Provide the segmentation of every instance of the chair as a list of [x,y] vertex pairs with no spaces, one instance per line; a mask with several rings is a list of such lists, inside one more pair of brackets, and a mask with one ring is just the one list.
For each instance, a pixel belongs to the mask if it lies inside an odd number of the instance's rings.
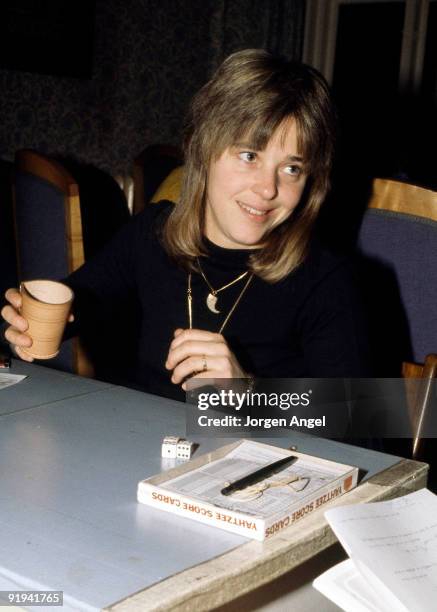
[[372,187],[372,191],[369,203],[369,208],[386,210],[418,216],[437,221],[437,192],[414,185],[397,181],[385,179],[374,179]]
[[415,390],[413,394],[409,393],[410,412],[416,434],[412,453],[415,458],[420,455],[422,425],[433,400],[431,392],[432,381],[437,375],[437,307],[437,193],[412,185],[390,180],[374,179],[368,210],[364,214],[358,237],[358,247],[362,256],[361,267],[369,307],[371,338],[379,375],[421,378],[425,381],[421,386],[406,381],[407,391]]
[[135,160],[133,165],[134,195],[133,213],[137,215],[151,199],[165,178],[176,168],[182,165],[182,155],[178,148],[170,145],[151,145],[144,150]]
[[168,200],[175,203],[179,200],[183,171],[183,166],[179,166],[170,172],[170,173],[159,186],[157,190],[151,198],[150,203],[156,203],[162,200]]
[[[64,278],[84,263],[84,250],[78,186],[69,173],[57,162],[30,150],[21,150],[16,153],[14,185],[14,208],[18,270],[18,280],[41,278],[58,280]],[[93,375],[93,369],[78,338],[63,342],[59,355],[48,363],[50,367],[87,376]]]
[[63,168],[67,170],[79,188],[80,210],[83,235],[84,257],[86,261],[96,254],[130,218],[130,214],[126,196],[115,179],[109,174],[89,164],[80,163],[70,158],[56,158]]

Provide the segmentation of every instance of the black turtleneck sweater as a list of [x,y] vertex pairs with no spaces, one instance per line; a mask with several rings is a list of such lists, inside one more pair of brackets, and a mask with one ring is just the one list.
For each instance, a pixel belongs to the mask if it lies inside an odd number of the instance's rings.
[[[148,206],[125,227],[106,248],[66,280],[75,292],[76,326],[88,339],[96,360],[102,362],[100,376],[114,378],[118,372],[120,382],[129,383],[152,393],[183,400],[185,394],[169,380],[171,375],[164,366],[175,328],[188,328],[187,291],[187,274],[169,259],[159,240],[159,231],[172,205],[168,201]],[[306,260],[296,271],[278,283],[269,284],[255,276],[222,332],[244,370],[262,378],[369,376],[366,336],[359,296],[349,261],[323,250],[315,240]],[[195,272],[192,276],[193,306],[193,327],[217,332],[244,286],[245,278],[219,293],[217,307],[221,314],[214,314],[205,305],[209,289],[203,278]],[[250,251],[224,249],[206,241],[209,256],[201,259],[202,269],[214,289],[225,285],[246,270]]]

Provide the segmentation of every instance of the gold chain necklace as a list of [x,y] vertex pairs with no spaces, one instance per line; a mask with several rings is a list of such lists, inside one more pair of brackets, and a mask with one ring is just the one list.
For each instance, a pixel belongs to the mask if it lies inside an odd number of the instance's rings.
[[[235,310],[253,278],[253,273],[251,273],[248,278],[240,293],[228,313],[218,331],[219,335],[222,333],[231,316]],[[190,271],[188,275],[187,300],[187,304],[189,324],[189,329],[193,329],[193,321],[192,300],[193,302],[191,283],[192,274]],[[235,279],[231,284],[235,282],[240,279]],[[244,275],[248,274],[247,271]]]
[[219,314],[221,312],[216,308],[217,298],[217,294],[222,291],[233,285],[243,278],[248,275],[248,271],[241,274],[236,278],[230,282],[217,289],[213,288],[203,271],[198,256],[196,259],[199,270],[205,282],[210,290],[206,299],[206,304],[209,310],[215,314]]

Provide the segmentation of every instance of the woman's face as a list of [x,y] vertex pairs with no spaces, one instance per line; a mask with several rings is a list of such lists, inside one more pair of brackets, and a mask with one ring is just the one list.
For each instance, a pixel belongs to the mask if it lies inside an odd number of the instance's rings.
[[304,161],[298,150],[297,143],[296,123],[291,119],[286,125],[277,129],[263,151],[255,150],[246,142],[237,143],[224,151],[220,158],[211,162],[208,175],[205,221],[205,234],[210,241],[219,246],[232,249],[248,249],[261,246],[266,233],[286,220],[297,206],[304,190],[307,177],[304,170]]

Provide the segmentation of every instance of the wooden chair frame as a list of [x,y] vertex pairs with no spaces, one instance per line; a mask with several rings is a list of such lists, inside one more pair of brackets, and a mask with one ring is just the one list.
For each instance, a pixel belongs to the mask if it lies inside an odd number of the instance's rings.
[[437,192],[414,185],[392,180],[378,178],[373,180],[372,189],[372,193],[368,205],[369,208],[381,209],[423,217],[437,221]]
[[[421,435],[426,423],[426,410],[431,400],[432,389],[432,385],[437,383],[437,354],[430,354],[426,357],[424,365],[407,362],[403,363],[402,373],[405,380],[410,417],[415,435],[413,442],[412,454],[413,458],[418,458],[422,456],[422,449],[423,445]],[[416,380],[420,378],[420,384]]]

